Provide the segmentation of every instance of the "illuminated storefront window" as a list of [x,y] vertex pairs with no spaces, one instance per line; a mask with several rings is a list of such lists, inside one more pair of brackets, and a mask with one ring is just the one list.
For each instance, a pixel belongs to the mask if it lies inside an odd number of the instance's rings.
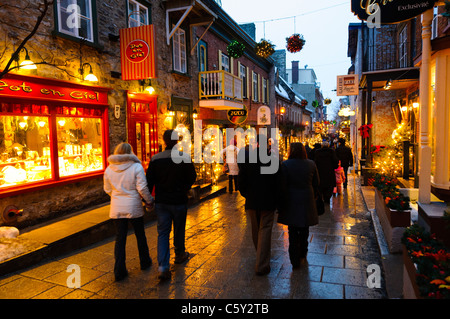
[[93,118],[56,117],[57,125],[58,155],[59,176],[66,176],[86,173],[103,169],[102,131],[102,119]]
[[65,177],[104,170],[105,146],[103,142],[105,124],[103,118],[104,109],[85,106],[80,107],[52,106],[37,104],[13,103],[0,103],[0,188],[17,187],[35,183],[56,181]]
[[[1,114],[6,111],[21,110],[21,104],[11,104],[1,103],[0,124],[0,188],[17,185],[52,179],[50,146],[49,133],[49,120],[47,116],[37,116],[24,114],[19,116],[13,115],[8,115],[2,116]],[[26,110],[32,107],[36,109],[42,107],[37,105],[25,105]]]

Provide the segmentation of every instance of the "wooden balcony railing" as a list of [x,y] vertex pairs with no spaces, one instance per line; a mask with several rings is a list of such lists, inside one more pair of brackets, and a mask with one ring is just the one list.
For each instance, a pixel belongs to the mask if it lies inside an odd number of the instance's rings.
[[238,77],[232,74],[222,70],[218,71],[208,71],[199,73],[199,99],[225,99],[236,100],[243,101],[242,90],[242,80]]

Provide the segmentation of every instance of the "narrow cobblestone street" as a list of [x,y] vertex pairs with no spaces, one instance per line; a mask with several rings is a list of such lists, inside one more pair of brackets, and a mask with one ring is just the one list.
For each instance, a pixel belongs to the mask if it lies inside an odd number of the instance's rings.
[[[147,225],[146,233],[154,265],[148,270],[140,270],[135,236],[130,232],[127,243],[127,266],[130,276],[121,282],[114,282],[113,270],[114,260],[114,237],[86,248],[0,278],[0,298],[29,299],[91,299],[157,298],[164,299],[307,299],[373,299],[386,298],[385,283],[381,277],[381,289],[371,289],[367,287],[368,265],[382,265],[370,214],[365,206],[358,183],[352,178],[346,191],[342,194],[332,198],[331,212],[327,210],[320,218],[320,224],[310,228],[309,251],[306,264],[299,269],[292,270],[288,254],[288,234],[286,226],[275,224],[273,229],[271,271],[267,276],[257,276],[254,271],[255,253],[250,232],[250,222],[244,210],[245,199],[237,193],[227,193],[190,208],[188,212],[186,236],[187,251],[192,255],[183,265],[174,265],[172,252],[172,279],[161,283],[157,278],[156,251],[157,234],[156,223]],[[81,268],[81,287],[77,289],[69,288],[67,284],[69,273],[66,268],[74,263]]]

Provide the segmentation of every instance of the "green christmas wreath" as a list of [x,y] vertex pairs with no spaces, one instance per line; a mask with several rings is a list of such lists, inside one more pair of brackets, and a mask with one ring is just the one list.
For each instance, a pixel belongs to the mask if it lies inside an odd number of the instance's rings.
[[233,58],[238,58],[242,56],[245,50],[245,45],[235,40],[234,40],[228,45],[227,50],[228,54]]

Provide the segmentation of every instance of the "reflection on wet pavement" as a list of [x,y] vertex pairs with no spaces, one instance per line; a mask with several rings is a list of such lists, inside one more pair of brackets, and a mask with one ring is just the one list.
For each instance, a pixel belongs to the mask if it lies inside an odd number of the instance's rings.
[[[171,279],[164,282],[157,280],[157,265],[145,271],[140,271],[136,242],[133,234],[129,235],[127,245],[127,266],[130,276],[121,282],[113,282],[114,239],[108,240],[7,277],[0,278],[0,298],[72,298],[76,299],[95,298],[162,298],[167,299],[206,298],[210,299],[301,298],[339,299],[360,298],[386,298],[384,283],[381,277],[382,289],[371,289],[367,287],[367,265],[381,263],[370,214],[366,208],[358,186],[351,178],[347,191],[332,198],[330,207],[320,219],[319,225],[310,228],[308,260],[298,269],[293,270],[289,261],[287,225],[274,224],[272,242],[271,272],[265,276],[257,276],[254,271],[255,252],[251,238],[250,223],[244,208],[245,199],[237,193],[221,195],[189,209],[186,230],[186,249],[192,255],[185,264],[173,264],[174,254],[171,250]],[[68,274],[66,270],[68,264],[78,264],[81,268],[82,280],[80,289],[69,289],[66,284]],[[146,231],[151,256],[156,264],[156,244],[157,239],[156,224],[147,225]],[[28,289],[26,293],[21,292],[24,287]]]

